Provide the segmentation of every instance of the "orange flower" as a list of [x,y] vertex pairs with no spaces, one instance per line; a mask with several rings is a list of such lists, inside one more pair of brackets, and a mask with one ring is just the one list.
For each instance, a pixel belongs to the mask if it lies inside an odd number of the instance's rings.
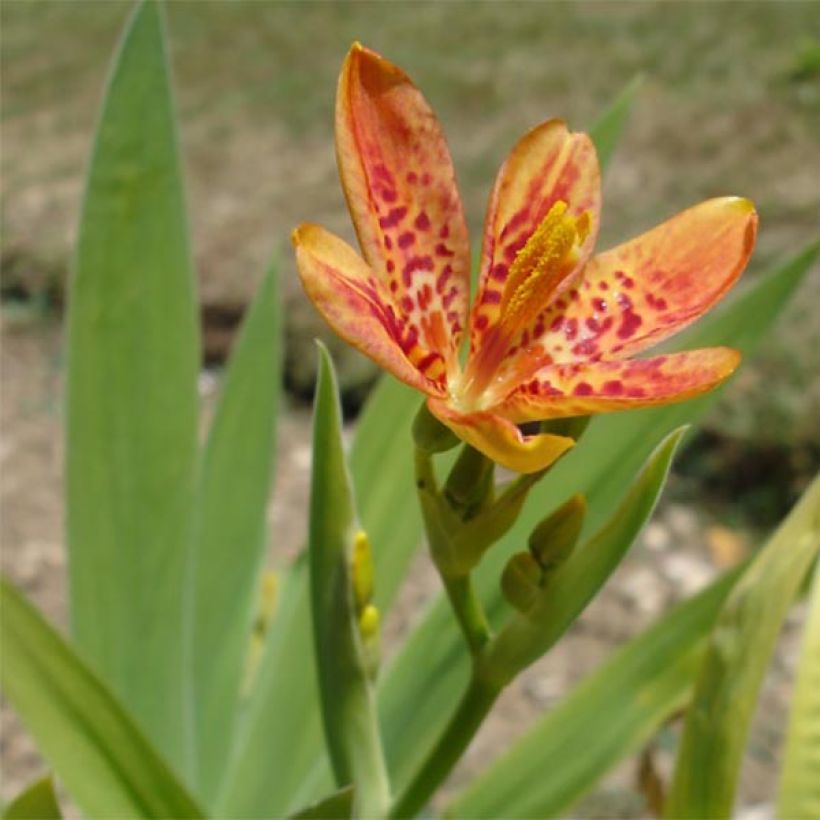
[[[477,297],[468,316],[470,257],[467,228],[450,155],[435,115],[406,73],[357,43],[348,54],[339,79],[336,115],[336,143],[341,179],[363,255],[319,226],[304,224],[293,233],[299,271],[306,293],[336,332],[395,376],[428,396],[428,409],[461,438],[497,462],[520,473],[541,470],[573,445],[572,439],[548,434],[525,436],[517,426],[525,422],[671,403],[708,391],[727,378],[739,363],[737,351],[712,348],[638,359],[631,357],[692,323],[728,291],[745,266],[755,243],[757,216],[751,202],[737,198],[711,199],[687,210],[633,240],[591,257],[599,226],[600,176],[595,148],[587,134],[569,132],[561,120],[548,120],[524,135],[501,168],[491,196],[486,220]],[[470,349],[464,367],[458,357],[463,334],[469,325]]]

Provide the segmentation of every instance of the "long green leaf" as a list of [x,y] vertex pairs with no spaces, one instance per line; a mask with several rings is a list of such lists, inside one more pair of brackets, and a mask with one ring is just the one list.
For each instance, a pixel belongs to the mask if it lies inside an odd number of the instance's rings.
[[354,552],[356,516],[353,492],[342,441],[342,419],[335,376],[327,350],[320,348],[319,372],[315,400],[309,539],[310,579],[314,641],[325,735],[338,786],[354,784],[354,812],[360,817],[377,817],[384,814],[389,802],[389,792],[376,719],[375,701],[366,657],[368,637],[361,621],[366,606],[372,614],[372,570],[366,537],[359,537],[359,552]]
[[183,585],[187,564],[187,537],[196,449],[199,343],[183,194],[161,14],[155,1],[138,5],[120,46],[109,82],[90,166],[69,303],[68,327],[67,500],[71,618],[74,635],[105,680],[129,707],[162,751],[175,763],[183,762],[184,714]]
[[3,820],[61,820],[62,814],[55,794],[53,779],[49,776],[45,776],[31,784],[6,807],[2,814]]
[[[476,583],[488,611],[496,624],[507,614],[497,581],[510,552],[520,549],[539,520],[571,491],[583,492],[588,500],[587,528],[598,528],[611,513],[623,491],[646,458],[652,444],[677,426],[697,420],[714,399],[715,393],[683,404],[598,417],[591,423],[578,447],[559,463],[532,492],[520,518],[502,542],[489,551],[477,573]],[[430,608],[384,675],[380,689],[381,726],[394,790],[400,791],[426,754],[462,690],[470,668],[447,602],[440,597]],[[729,343],[749,355],[771,326],[779,310],[817,258],[819,248],[816,244],[754,283],[724,307],[706,317],[676,341],[681,349]]]
[[676,450],[685,431],[682,427],[671,433],[658,445],[637,477],[617,510],[597,534],[580,548],[557,570],[530,612],[525,615],[516,612],[489,646],[484,659],[487,668],[504,670],[505,680],[510,680],[549,650],[584,609],[614,571],[651,515],[659,498]]
[[[271,811],[283,812],[320,795],[331,786],[330,770],[321,753],[321,733],[317,716],[309,726],[302,716],[310,713],[316,697],[312,659],[300,650],[309,638],[306,566],[298,564],[285,583],[287,590],[271,630],[256,692],[247,710],[239,743],[223,782],[220,810],[231,815],[262,816]],[[422,527],[414,488],[410,427],[420,402],[416,392],[390,378],[384,378],[368,402],[358,424],[350,461],[361,519],[374,545],[376,569],[376,604],[385,612],[392,602],[419,543]],[[601,148],[615,143],[631,98],[629,87],[602,117],[591,134]],[[279,773],[277,794],[271,796],[269,770]],[[428,635],[430,640],[445,640],[437,625]],[[279,706],[285,702],[293,705],[287,711]]]
[[728,818],[731,814],[738,774],[749,726],[762,680],[784,618],[808,570],[820,551],[820,479],[818,477],[757,557],[727,601],[711,635],[706,656],[699,674],[693,700],[688,711],[672,784],[664,816],[675,818]]
[[777,815],[783,820],[801,817],[820,817],[820,713],[820,565],[815,570],[812,597],[804,634],[789,723],[781,780]]
[[190,796],[117,700],[67,643],[7,581],[1,580],[0,585],[2,663],[0,667],[0,683],[6,696],[37,742],[38,746],[81,809],[91,817],[194,818],[203,816]]
[[201,793],[213,798],[230,748],[253,618],[259,599],[259,576],[266,545],[266,509],[272,480],[275,445],[275,425],[280,382],[281,326],[276,273],[271,269],[250,308],[229,364],[216,413],[208,437],[200,469],[194,516],[192,560],[193,586],[191,651],[194,723],[194,748],[199,757],[198,783]]
[[[282,598],[269,634],[257,686],[243,717],[240,737],[223,785],[218,811],[229,816],[262,817],[293,811],[332,788],[333,782],[326,755],[322,751],[322,732],[316,705],[318,695],[313,657],[303,649],[311,643],[307,564],[299,561],[283,581]],[[420,538],[421,524],[414,493],[410,426],[418,406],[417,393],[391,379],[384,379],[368,402],[357,429],[350,460],[361,523],[373,543],[376,575],[374,599],[379,610],[387,611]],[[270,788],[270,771],[277,772],[277,789]]]
[[704,641],[724,600],[740,573],[736,570],[722,577],[701,593],[677,607],[650,628],[621,648],[518,741],[515,746],[457,796],[446,814],[455,817],[555,817],[568,808],[618,761],[642,745],[666,717],[683,705],[691,689],[703,651]]

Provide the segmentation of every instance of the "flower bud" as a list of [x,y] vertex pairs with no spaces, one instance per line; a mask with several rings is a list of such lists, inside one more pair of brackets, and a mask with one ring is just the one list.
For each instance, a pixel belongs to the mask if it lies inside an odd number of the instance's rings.
[[530,553],[522,552],[513,555],[507,562],[501,577],[501,589],[506,599],[518,610],[525,613],[533,606],[541,591],[540,585],[543,575],[541,567]]
[[412,432],[415,444],[420,449],[430,453],[440,453],[451,449],[457,445],[460,440],[450,429],[431,414],[424,402],[417,413],[412,426]]
[[363,608],[358,617],[358,627],[361,640],[364,667],[371,680],[375,680],[380,663],[381,655],[380,615],[378,609],[372,604],[368,604]]
[[566,560],[572,552],[580,535],[586,511],[586,501],[584,495],[576,494],[538,524],[529,537],[529,548],[532,555],[544,572],[550,572]]
[[466,519],[473,516],[491,497],[493,489],[494,465],[491,460],[469,445],[465,445],[450,472],[444,488],[444,494],[454,511]]
[[372,556],[372,552],[367,534],[363,530],[359,530],[354,537],[352,553],[351,570],[353,591],[357,611],[362,612],[373,598],[374,588],[374,568]]

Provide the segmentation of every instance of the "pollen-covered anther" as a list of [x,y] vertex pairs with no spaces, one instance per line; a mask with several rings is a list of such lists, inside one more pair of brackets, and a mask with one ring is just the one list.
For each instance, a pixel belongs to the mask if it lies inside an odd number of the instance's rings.
[[515,257],[504,288],[500,308],[501,324],[510,329],[525,327],[543,310],[550,296],[563,279],[579,263],[580,249],[590,230],[590,217],[586,211],[578,217],[567,215],[567,203],[561,200],[553,204],[546,216]]

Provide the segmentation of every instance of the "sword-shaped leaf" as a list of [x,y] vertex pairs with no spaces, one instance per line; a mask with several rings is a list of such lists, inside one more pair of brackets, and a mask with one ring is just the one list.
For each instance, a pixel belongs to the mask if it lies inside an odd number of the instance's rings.
[[389,801],[389,792],[376,715],[375,698],[372,686],[374,655],[378,650],[378,612],[373,603],[373,569],[369,543],[364,531],[358,529],[353,490],[342,441],[342,421],[335,376],[327,350],[320,346],[319,372],[314,408],[313,460],[309,525],[309,555],[313,634],[325,735],[338,786],[354,785],[354,814],[363,817],[383,817]]
[[692,703],[688,710],[671,789],[665,808],[665,816],[672,818],[728,818],[731,814],[739,769],[751,719],[762,680],[784,618],[808,570],[820,551],[820,481],[818,477],[755,559],[728,599],[710,636],[705,658],[699,673]]
[[69,645],[9,583],[3,580],[0,584],[2,655],[0,682],[4,693],[36,741],[40,750],[82,810],[91,817],[166,818],[199,818],[204,816],[165,762],[110,691]]
[[199,337],[180,167],[161,9],[151,0],[138,5],[128,25],[109,80],[89,171],[69,300],[67,399],[67,521],[72,631],[91,662],[169,759],[183,766],[185,751],[185,577],[188,567],[188,536],[196,454]]

